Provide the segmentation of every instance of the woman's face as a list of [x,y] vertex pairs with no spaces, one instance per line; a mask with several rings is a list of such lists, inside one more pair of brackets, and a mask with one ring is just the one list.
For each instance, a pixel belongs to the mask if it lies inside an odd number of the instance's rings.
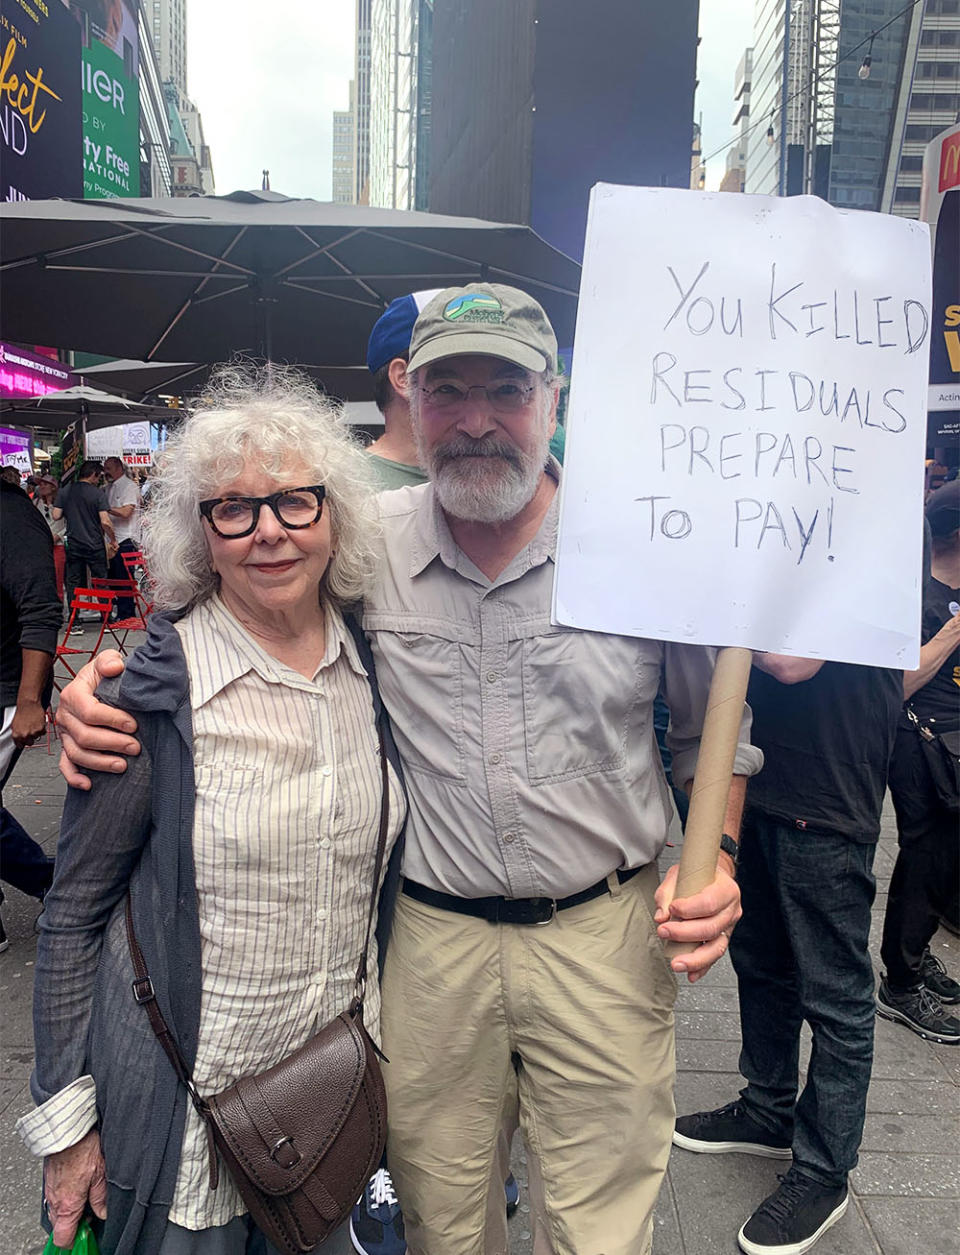
[[[324,500],[321,518],[310,527],[287,530],[268,506],[261,507],[255,531],[246,536],[231,539],[219,536],[205,519],[204,524],[213,567],[220,577],[222,594],[228,605],[239,603],[249,611],[273,614],[316,608],[320,581],[330,561],[333,541],[329,517],[329,502]],[[321,482],[323,477],[300,462],[293,462],[278,479],[248,465],[240,476],[219,486],[210,496],[266,496],[285,488],[298,488]]]

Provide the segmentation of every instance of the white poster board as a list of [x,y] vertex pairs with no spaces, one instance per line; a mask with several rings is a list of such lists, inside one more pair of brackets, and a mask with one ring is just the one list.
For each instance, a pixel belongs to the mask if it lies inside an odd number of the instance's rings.
[[577,324],[554,596],[554,622],[590,630],[896,667],[918,666],[930,285],[930,241],[924,224],[873,213],[836,210],[815,197],[778,198],[597,185],[592,192]]

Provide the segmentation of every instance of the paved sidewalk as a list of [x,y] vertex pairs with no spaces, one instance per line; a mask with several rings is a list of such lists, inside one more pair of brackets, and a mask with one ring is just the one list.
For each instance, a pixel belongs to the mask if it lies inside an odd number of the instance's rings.
[[[815,1248],[818,1255],[954,1255],[960,1245],[960,1047],[931,1046],[903,1028],[878,1019],[875,1066],[860,1164],[852,1178],[852,1199],[846,1215]],[[3,918],[11,944],[0,964],[0,1255],[39,1255],[42,1245],[39,1222],[40,1173],[12,1130],[17,1117],[32,1106],[27,1086],[32,1060],[31,1006],[37,904],[7,886]],[[701,1156],[674,1149],[657,1213],[654,1255],[736,1255],[736,1232],[755,1206],[775,1187],[778,1162],[738,1155]],[[677,1005],[678,1065],[677,1108],[684,1112],[717,1106],[737,1095],[739,1034],[734,974],[726,959],[696,986],[682,986]],[[4,794],[8,807],[49,853],[54,854],[64,785],[56,769],[57,753],[48,756],[42,745],[25,752]],[[892,813],[887,813],[876,863],[879,888],[870,950],[878,965],[879,930],[896,849]],[[512,1255],[530,1255],[529,1213],[524,1199],[511,1224]],[[960,942],[941,931],[935,939],[935,951],[955,976],[960,976]],[[344,1236],[328,1245],[329,1255],[344,1255],[352,1249]],[[525,1163],[519,1153],[514,1167],[523,1186],[526,1182]],[[664,865],[679,853],[668,849]]]

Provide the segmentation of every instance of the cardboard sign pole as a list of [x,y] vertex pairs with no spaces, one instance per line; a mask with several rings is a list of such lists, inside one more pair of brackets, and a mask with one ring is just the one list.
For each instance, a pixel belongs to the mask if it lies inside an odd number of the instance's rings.
[[[728,647],[720,649],[710,687],[680,864],[675,897],[687,897],[700,891],[710,884],[715,876],[722,832],[753,653],[747,648]],[[669,942],[666,947],[670,957],[694,951],[696,944]]]

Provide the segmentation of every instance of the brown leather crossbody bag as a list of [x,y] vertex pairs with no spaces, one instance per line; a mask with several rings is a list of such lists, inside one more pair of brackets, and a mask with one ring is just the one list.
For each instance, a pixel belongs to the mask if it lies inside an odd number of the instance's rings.
[[377,852],[362,954],[357,968],[355,995],[348,1008],[287,1057],[264,1072],[245,1077],[217,1094],[201,1096],[158,1006],[143,955],[135,934],[129,896],[126,905],[127,937],[134,969],[133,996],[145,1008],[152,1028],[205,1125],[210,1165],[210,1189],[216,1189],[219,1179],[218,1150],[257,1226],[278,1250],[293,1255],[311,1251],[344,1221],[381,1159],[386,1138],[386,1097],[375,1045],[367,1033],[362,1018],[369,944],[385,850],[389,819],[388,765],[381,733],[382,798]]

